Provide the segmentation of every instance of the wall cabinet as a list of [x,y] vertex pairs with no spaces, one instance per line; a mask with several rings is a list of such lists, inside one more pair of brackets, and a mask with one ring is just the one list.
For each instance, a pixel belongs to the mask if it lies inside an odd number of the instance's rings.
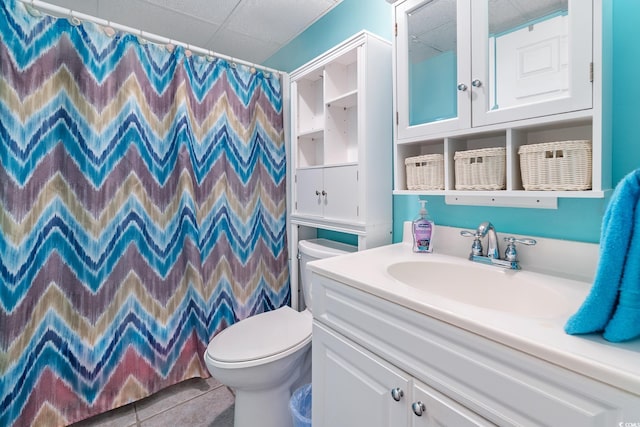
[[639,397],[538,358],[352,287],[348,284],[313,272],[312,276],[314,309],[312,378],[313,384],[313,426],[320,427],[340,425],[393,426],[449,425],[453,426],[520,425],[560,426],[567,425],[594,426],[614,425],[640,417]]
[[[392,95],[391,44],[367,32],[362,31],[291,73],[291,171],[294,176],[291,221],[294,227],[301,225],[358,235],[360,249],[390,243],[392,226],[392,185],[390,181],[392,166],[389,160],[392,155],[392,115],[390,101]],[[294,228],[292,234],[294,242],[297,235]]]
[[297,202],[297,213],[304,216],[357,222],[359,214],[359,207],[357,202],[358,180],[358,167],[355,163],[350,165],[332,166],[313,168],[301,168],[296,172]]
[[[603,197],[603,191],[610,188],[609,149],[602,144],[602,1],[564,0],[522,3],[517,8],[511,1],[463,0],[406,0],[394,3],[394,17],[397,29],[393,48],[394,68],[395,148],[395,194],[407,193],[404,159],[425,154],[444,154],[445,190],[431,193],[453,196],[447,202],[474,196],[488,196],[486,202],[496,197],[512,197],[516,202],[535,206],[537,202],[526,199],[569,197]],[[588,191],[525,192],[522,186],[518,150],[522,144],[588,139],[592,141],[592,189]],[[456,151],[495,147],[506,147],[507,191],[489,194],[455,192],[453,157]]]

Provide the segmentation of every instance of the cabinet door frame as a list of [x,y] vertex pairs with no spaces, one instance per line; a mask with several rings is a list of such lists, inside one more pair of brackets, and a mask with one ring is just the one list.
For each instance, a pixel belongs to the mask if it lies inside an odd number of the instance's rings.
[[322,201],[323,207],[323,216],[328,219],[336,219],[342,221],[357,222],[359,218],[358,170],[358,166],[354,164],[329,167],[325,167],[323,171],[323,187],[325,194]]
[[394,8],[396,28],[393,53],[395,80],[394,89],[397,93],[394,97],[396,116],[396,139],[409,139],[427,135],[453,131],[471,127],[471,60],[470,56],[471,46],[471,30],[469,24],[471,20],[471,0],[458,0],[456,6],[456,34],[457,40],[456,54],[457,62],[457,74],[456,85],[464,84],[467,88],[463,90],[457,90],[457,117],[433,122],[411,125],[409,121],[410,114],[409,79],[409,57],[408,52],[409,42],[407,14],[426,3],[425,0],[408,0]]
[[[312,410],[313,425],[317,427],[366,425],[368,427],[408,426],[411,394],[411,379],[406,373],[313,320],[313,348],[312,381],[313,387]],[[390,391],[398,386],[404,394],[399,401],[394,401]],[[331,422],[332,417],[339,419],[339,423]],[[334,370],[342,369],[343,375]]]
[[305,168],[296,170],[295,185],[295,189],[294,193],[295,199],[295,214],[300,215],[321,217],[323,214],[323,196],[320,194],[323,189],[323,168]]
[[[591,109],[593,105],[593,86],[591,74],[593,59],[593,3],[589,0],[568,0],[568,24],[569,32],[568,41],[569,96],[551,100],[546,100],[505,108],[492,109],[490,105],[490,93],[494,85],[490,83],[489,66],[489,36],[488,25],[489,9],[487,1],[473,1],[471,7],[472,24],[471,51],[471,80],[479,80],[483,84],[479,87],[470,86],[472,98],[471,106],[472,110],[471,126],[475,127],[538,117],[548,116],[568,112]],[[484,23],[479,25],[473,25],[474,22]]]

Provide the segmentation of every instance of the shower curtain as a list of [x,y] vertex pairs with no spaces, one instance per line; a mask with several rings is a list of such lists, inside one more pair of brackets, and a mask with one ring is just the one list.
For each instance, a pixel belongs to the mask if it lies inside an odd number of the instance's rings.
[[115,33],[98,25],[38,15],[16,0],[0,0],[0,426],[65,425],[136,400],[190,377],[209,377],[202,356],[210,339],[223,328],[243,318],[290,303],[285,217],[285,155],[280,77],[223,60],[193,55],[184,48],[152,44],[130,34]]

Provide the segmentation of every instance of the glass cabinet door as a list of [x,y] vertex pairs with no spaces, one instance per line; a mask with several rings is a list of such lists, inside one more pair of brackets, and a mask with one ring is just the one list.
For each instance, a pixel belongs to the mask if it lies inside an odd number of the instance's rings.
[[489,0],[485,1],[472,1],[472,66],[471,87],[473,95],[472,110],[472,126],[478,126],[592,108],[591,64],[592,60],[592,6],[589,0],[543,0],[531,1]]
[[470,0],[408,0],[396,7],[397,36],[395,40],[396,44],[396,81],[397,137],[403,139],[464,128],[470,126],[470,42]]

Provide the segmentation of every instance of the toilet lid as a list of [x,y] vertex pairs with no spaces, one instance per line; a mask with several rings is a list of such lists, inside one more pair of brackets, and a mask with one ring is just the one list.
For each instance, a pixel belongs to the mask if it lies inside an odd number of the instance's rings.
[[222,362],[242,362],[265,358],[277,354],[282,353],[308,339],[312,332],[312,320],[311,316],[300,313],[286,306],[279,309],[255,315],[231,325],[213,338],[209,344],[207,350],[210,358]]

